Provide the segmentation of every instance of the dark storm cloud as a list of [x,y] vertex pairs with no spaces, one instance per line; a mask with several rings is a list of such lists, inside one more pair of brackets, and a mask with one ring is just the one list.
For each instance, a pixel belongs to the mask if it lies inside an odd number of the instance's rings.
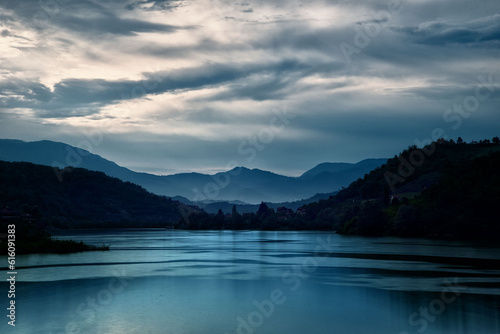
[[128,4],[125,8],[129,10],[140,9],[150,11],[157,11],[166,10],[171,11],[183,6],[183,0],[147,0],[143,1],[138,1]]
[[273,31],[270,31],[264,35],[258,35],[254,37],[250,34],[241,40],[236,39],[225,43],[206,37],[200,39],[194,44],[190,45],[168,46],[168,47],[154,44],[140,45],[133,49],[136,53],[170,58],[193,57],[207,54],[217,56],[238,52],[249,52],[262,51],[270,55],[274,53],[289,50],[295,50],[302,53],[310,52],[310,56],[319,55],[335,58],[340,56],[339,44],[342,40],[346,40],[352,32],[352,28],[321,28],[314,29],[306,23],[300,22],[292,26],[278,27]]
[[52,97],[52,93],[46,86],[41,83],[18,79],[12,79],[6,82],[0,82],[0,106],[7,108],[14,108],[35,107],[44,103],[49,102]]
[[193,45],[175,46],[165,46],[152,44],[142,45],[135,49],[134,52],[145,55],[150,55],[163,58],[182,58],[195,56],[196,54],[214,52],[219,53],[238,50],[251,50],[251,46],[240,44],[240,45],[220,43],[210,38],[203,38]]
[[153,23],[132,19],[120,18],[113,15],[106,15],[102,17],[84,18],[68,15],[54,21],[60,26],[80,33],[91,34],[97,34],[133,35],[140,32],[162,32],[171,33],[181,28],[172,25]]
[[214,95],[211,99],[212,101],[223,100],[233,100],[250,99],[259,101],[270,100],[280,100],[290,95],[291,91],[286,88],[293,87],[294,80],[293,76],[289,76],[282,73],[276,73],[270,77],[263,78],[254,83],[242,82],[238,84],[236,82],[230,91]]
[[[447,136],[477,139],[497,135],[495,128],[499,121],[498,98],[500,75],[495,74],[487,91],[492,93],[456,132],[442,118],[446,109],[474,94],[480,76],[486,79],[494,71],[500,55],[500,19],[498,0],[471,1],[461,0],[421,1],[401,1],[401,10],[389,16],[377,15],[388,8],[389,0],[345,0],[308,1],[304,0],[206,1],[206,8],[201,8],[196,1],[158,0],[55,1],[61,5],[51,8],[36,0],[12,1],[0,0],[1,40],[12,42],[11,50],[33,57],[27,60],[0,55],[0,103],[3,131],[10,131],[8,124],[23,124],[13,110],[23,108],[31,111],[36,122],[47,124],[68,117],[83,116],[87,124],[107,118],[123,130],[120,134],[108,134],[102,149],[103,155],[121,152],[120,159],[134,166],[134,154],[140,154],[144,169],[148,164],[181,170],[224,166],[228,160],[247,161],[236,152],[239,142],[269,124],[273,108],[286,106],[297,116],[257,157],[252,167],[308,169],[323,161],[354,161],[369,157],[389,157],[418,140],[428,138],[435,127],[444,128]],[[45,69],[42,59],[36,66],[31,64],[37,57],[55,54],[70,59],[58,75],[50,74],[58,71],[57,64]],[[137,103],[137,114],[120,115],[119,110],[104,107],[139,98],[145,103]],[[355,45],[359,31],[380,25],[380,32],[370,35],[364,46]],[[340,47],[341,42],[358,47],[348,64]],[[81,120],[65,120],[77,130]],[[146,73],[149,61],[156,69]],[[41,139],[47,132],[44,128],[39,131]],[[41,12],[45,20],[34,20]],[[37,65],[46,71],[40,75]],[[29,32],[23,35],[21,25]],[[322,7],[329,15],[322,16]]]
[[19,39],[21,39],[27,41],[31,41],[30,39],[25,37],[13,34],[9,31],[9,30],[5,29],[1,31],[0,34],[1,37],[13,37]]
[[105,34],[129,36],[142,32],[155,32],[172,33],[180,29],[192,29],[192,27],[180,27],[172,25],[152,22],[124,17],[114,6],[108,7],[97,2],[87,1],[46,1],[27,0],[22,2],[14,1],[7,1],[0,3],[0,7],[8,8],[14,12],[15,17],[9,16],[11,20],[19,20],[25,22],[26,25],[38,29],[44,29],[48,27],[57,27],[63,29],[72,31],[78,34],[85,35],[96,38],[102,38]]
[[288,75],[293,76],[300,76],[300,71],[309,67],[295,60],[285,60],[278,63],[250,64],[246,65],[236,64],[208,64],[200,67],[173,71],[144,73],[145,79],[138,81],[131,80],[109,81],[101,79],[66,79],[54,85],[53,91],[40,83],[24,81],[14,81],[0,85],[0,94],[8,97],[3,102],[4,107],[11,108],[32,108],[41,110],[40,117],[73,117],[77,115],[86,115],[98,112],[101,107],[121,101],[137,98],[147,98],[147,95],[187,89],[194,90],[209,86],[213,87],[260,75],[271,78],[266,81],[260,81],[252,87],[243,85],[240,89],[236,89],[225,96],[219,96],[223,99],[240,98],[250,98],[258,100],[276,98],[287,85],[292,86],[295,80],[284,78]]
[[451,23],[444,21],[436,21],[426,22],[414,27],[392,27],[393,30],[404,34],[412,38],[413,42],[424,44],[440,46],[459,44],[472,44],[492,42],[490,46],[500,47],[500,14],[494,15],[466,22],[458,23]]
[[[231,100],[250,99],[258,101],[287,99],[287,97],[295,94],[305,89],[302,85],[296,85],[299,80],[314,74],[324,74],[325,65],[317,64],[304,63],[293,60],[286,60],[278,64],[274,65],[268,69],[254,73],[256,77],[248,76],[232,83],[230,89],[225,92],[213,95],[210,99],[211,101],[224,100]],[[335,67],[335,64],[329,64],[328,67]]]

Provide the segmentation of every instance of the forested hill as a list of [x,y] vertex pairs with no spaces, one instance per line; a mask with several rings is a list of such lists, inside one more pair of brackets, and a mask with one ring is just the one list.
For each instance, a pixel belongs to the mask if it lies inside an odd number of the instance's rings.
[[139,186],[109,177],[102,173],[79,169],[66,170],[62,183],[53,168],[25,163],[0,162],[0,207],[8,207],[30,215],[34,220],[49,223],[56,227],[141,226],[171,226],[175,228],[206,229],[331,230],[345,234],[372,235],[394,235],[424,237],[477,238],[500,238],[500,225],[498,217],[498,206],[500,198],[500,140],[496,136],[493,141],[486,140],[470,143],[439,140],[424,148],[410,147],[330,198],[306,205],[295,211],[282,207],[275,210],[262,203],[256,213],[239,214],[234,206],[231,215],[224,215],[221,210],[215,215],[208,214],[194,207],[188,207],[168,198],[151,194]]
[[178,221],[180,217],[179,203],[168,198],[151,194],[141,187],[128,182],[123,182],[116,178],[108,177],[103,173],[74,168],[65,172],[62,183],[55,173],[62,171],[53,168],[29,163],[0,161],[0,206],[4,215],[15,214],[28,214],[32,219],[58,227],[91,227],[114,226],[120,227],[135,226],[165,226]]
[[328,199],[306,205],[294,212],[285,208],[272,209],[262,202],[257,213],[239,214],[234,206],[232,215],[224,216],[222,212],[211,216],[205,213],[190,214],[178,227],[192,229],[247,229],[282,230],[331,230],[343,234],[366,235],[393,235],[415,237],[461,238],[475,238],[479,239],[500,237],[500,221],[498,217],[498,206],[500,199],[500,141],[496,136],[493,141],[486,140],[469,143],[440,140],[422,148],[412,146],[380,167],[375,169]]
[[396,235],[477,238],[500,236],[500,221],[498,217],[498,206],[500,199],[500,141],[496,136],[493,141],[486,140],[467,144],[460,140],[458,142],[441,140],[421,149],[412,146],[390,160],[383,166],[374,170],[327,200],[307,205],[301,209],[306,220],[311,221],[317,220],[321,216],[328,216],[334,229],[339,233],[369,235],[389,234]]

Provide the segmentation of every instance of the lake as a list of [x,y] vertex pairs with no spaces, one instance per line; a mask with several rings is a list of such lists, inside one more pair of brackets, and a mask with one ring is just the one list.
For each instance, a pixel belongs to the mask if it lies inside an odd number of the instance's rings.
[[[204,231],[185,231],[161,229],[103,230],[67,231],[57,236],[95,244],[110,244],[110,250],[62,255],[26,255],[17,257],[18,273],[16,287],[16,328],[9,327],[4,314],[0,333],[54,334],[71,333],[231,334],[274,333],[301,334],[340,333],[344,334],[473,333],[500,333],[500,247],[483,243],[418,239],[349,237],[320,232]],[[6,294],[8,287],[4,281],[0,286]]]

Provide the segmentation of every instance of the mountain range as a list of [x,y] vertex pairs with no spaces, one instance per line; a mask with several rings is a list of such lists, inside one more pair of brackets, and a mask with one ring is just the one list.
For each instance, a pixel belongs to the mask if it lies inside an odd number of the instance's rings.
[[60,168],[62,170],[55,169],[54,177],[61,179],[67,176],[70,170],[61,168],[70,166],[101,172],[113,177],[140,185],[150,192],[182,200],[209,203],[224,201],[230,202],[239,201],[243,203],[256,204],[262,202],[292,202],[310,198],[320,193],[331,193],[347,186],[352,182],[385,163],[388,159],[368,159],[354,164],[348,163],[322,163],[304,173],[298,177],[289,177],[258,169],[250,169],[243,167],[237,167],[231,170],[211,175],[196,173],[183,173],[171,175],[157,175],[132,171],[100,156],[85,150],[59,142],[45,141],[28,142],[9,139],[0,139],[0,160],[11,162],[27,162]]

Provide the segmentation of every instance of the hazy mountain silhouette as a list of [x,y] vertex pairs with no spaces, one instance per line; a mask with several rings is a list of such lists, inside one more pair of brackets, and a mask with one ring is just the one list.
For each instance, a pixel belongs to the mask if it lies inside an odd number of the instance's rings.
[[[239,201],[214,201],[194,202],[190,201],[183,197],[173,197],[172,199],[188,205],[195,205],[202,209],[206,212],[212,214],[216,214],[220,209],[224,213],[232,214],[233,206],[236,207],[238,213],[242,214],[245,213],[256,213],[261,205],[259,204],[249,204]],[[294,211],[305,205],[327,199],[336,194],[336,192],[325,194],[317,194],[312,197],[298,201],[273,203],[275,202],[267,202],[268,207],[276,210],[281,207],[285,207]]]
[[[230,171],[209,175],[197,173],[184,173],[162,176],[131,171],[99,156],[82,149],[58,142],[46,141],[29,142],[5,139],[0,141],[0,160],[9,161],[20,161],[62,168],[68,166],[78,167],[101,172],[114,177],[137,184],[156,194],[168,196],[181,196],[193,201],[213,200],[218,201],[233,201],[238,200],[246,203],[275,202],[295,201],[309,198],[319,193],[331,193],[349,185],[353,181],[386,162],[388,159],[372,159],[364,160],[356,164],[342,163],[326,163],[316,166],[299,177],[289,177],[262,170],[237,167]],[[55,173],[54,177],[64,178],[65,174],[59,175]]]

